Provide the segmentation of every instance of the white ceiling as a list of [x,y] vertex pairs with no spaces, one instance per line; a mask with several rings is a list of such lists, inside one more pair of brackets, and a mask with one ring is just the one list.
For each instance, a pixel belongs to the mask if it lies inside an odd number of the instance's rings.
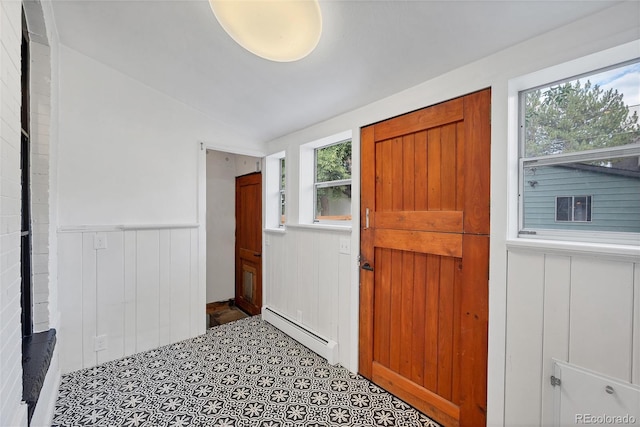
[[613,5],[614,1],[383,1],[319,0],[323,16],[323,32],[318,48],[307,57],[295,63],[275,63],[257,57],[241,48],[221,29],[206,0],[142,1],[55,0],[52,5],[61,43],[116,69],[210,116],[212,120],[242,140],[265,142],[367,104],[420,83],[445,72]]

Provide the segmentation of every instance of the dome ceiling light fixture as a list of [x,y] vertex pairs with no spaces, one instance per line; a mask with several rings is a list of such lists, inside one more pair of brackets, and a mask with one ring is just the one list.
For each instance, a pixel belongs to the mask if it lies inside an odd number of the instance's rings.
[[314,50],[319,41],[322,29],[322,19],[318,0],[208,0],[217,20],[234,41],[247,50],[260,57],[277,62],[290,62],[299,60],[305,57]]

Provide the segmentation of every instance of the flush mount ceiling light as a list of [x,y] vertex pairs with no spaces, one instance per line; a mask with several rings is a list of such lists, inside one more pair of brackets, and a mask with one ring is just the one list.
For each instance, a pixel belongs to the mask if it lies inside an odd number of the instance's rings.
[[318,0],[208,0],[217,19],[225,31],[241,46],[256,55],[269,60],[280,62],[289,62],[301,59],[308,55],[318,44],[322,28],[322,20]]

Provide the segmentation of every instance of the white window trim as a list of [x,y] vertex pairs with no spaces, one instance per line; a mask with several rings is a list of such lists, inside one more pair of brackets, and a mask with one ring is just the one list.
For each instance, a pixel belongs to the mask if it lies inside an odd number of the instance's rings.
[[[304,225],[313,225],[322,228],[322,225],[329,225],[340,228],[350,229],[352,221],[330,221],[314,222],[315,198],[315,149],[336,144],[347,140],[351,140],[353,145],[352,130],[341,132],[300,146],[299,208],[299,224]],[[352,213],[353,211],[353,197],[352,199]]]
[[[283,151],[266,156],[265,163],[265,230],[278,230],[283,231],[286,226],[286,221],[281,227],[280,220],[280,160],[286,157],[286,152]],[[288,189],[288,173],[285,177],[285,194]],[[286,213],[287,207],[285,204],[285,218],[288,218]]]
[[530,244],[534,246],[552,246],[578,248],[588,245],[592,249],[593,245],[599,246],[606,245],[609,249],[617,248],[626,253],[629,245],[636,246],[640,243],[638,233],[617,233],[568,231],[562,230],[541,232],[535,235],[523,234],[519,235],[520,225],[520,169],[523,165],[519,156],[520,152],[520,101],[519,92],[545,85],[574,76],[589,73],[604,68],[638,58],[640,54],[638,47],[640,40],[636,40],[625,44],[522,76],[512,79],[508,83],[508,142],[507,153],[508,157],[507,206],[508,211],[507,220],[507,241],[518,246]]
[[[278,159],[278,187],[279,191],[278,208],[278,225],[280,228],[284,227],[286,220],[286,187],[287,189],[286,180],[287,175],[286,172],[286,158],[287,157],[283,156]],[[285,169],[284,184],[282,178],[282,167],[283,161],[285,164]],[[285,219],[285,223],[282,220],[283,215]]]

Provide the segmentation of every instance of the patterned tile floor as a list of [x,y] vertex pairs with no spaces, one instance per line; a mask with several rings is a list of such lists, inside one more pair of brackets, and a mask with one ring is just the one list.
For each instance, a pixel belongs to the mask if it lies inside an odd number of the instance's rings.
[[408,405],[359,376],[343,368],[331,366],[322,358],[256,316],[209,329],[205,335],[63,376],[53,422],[54,426],[159,426],[176,427],[199,426],[232,427],[354,426],[438,426],[434,422]]

